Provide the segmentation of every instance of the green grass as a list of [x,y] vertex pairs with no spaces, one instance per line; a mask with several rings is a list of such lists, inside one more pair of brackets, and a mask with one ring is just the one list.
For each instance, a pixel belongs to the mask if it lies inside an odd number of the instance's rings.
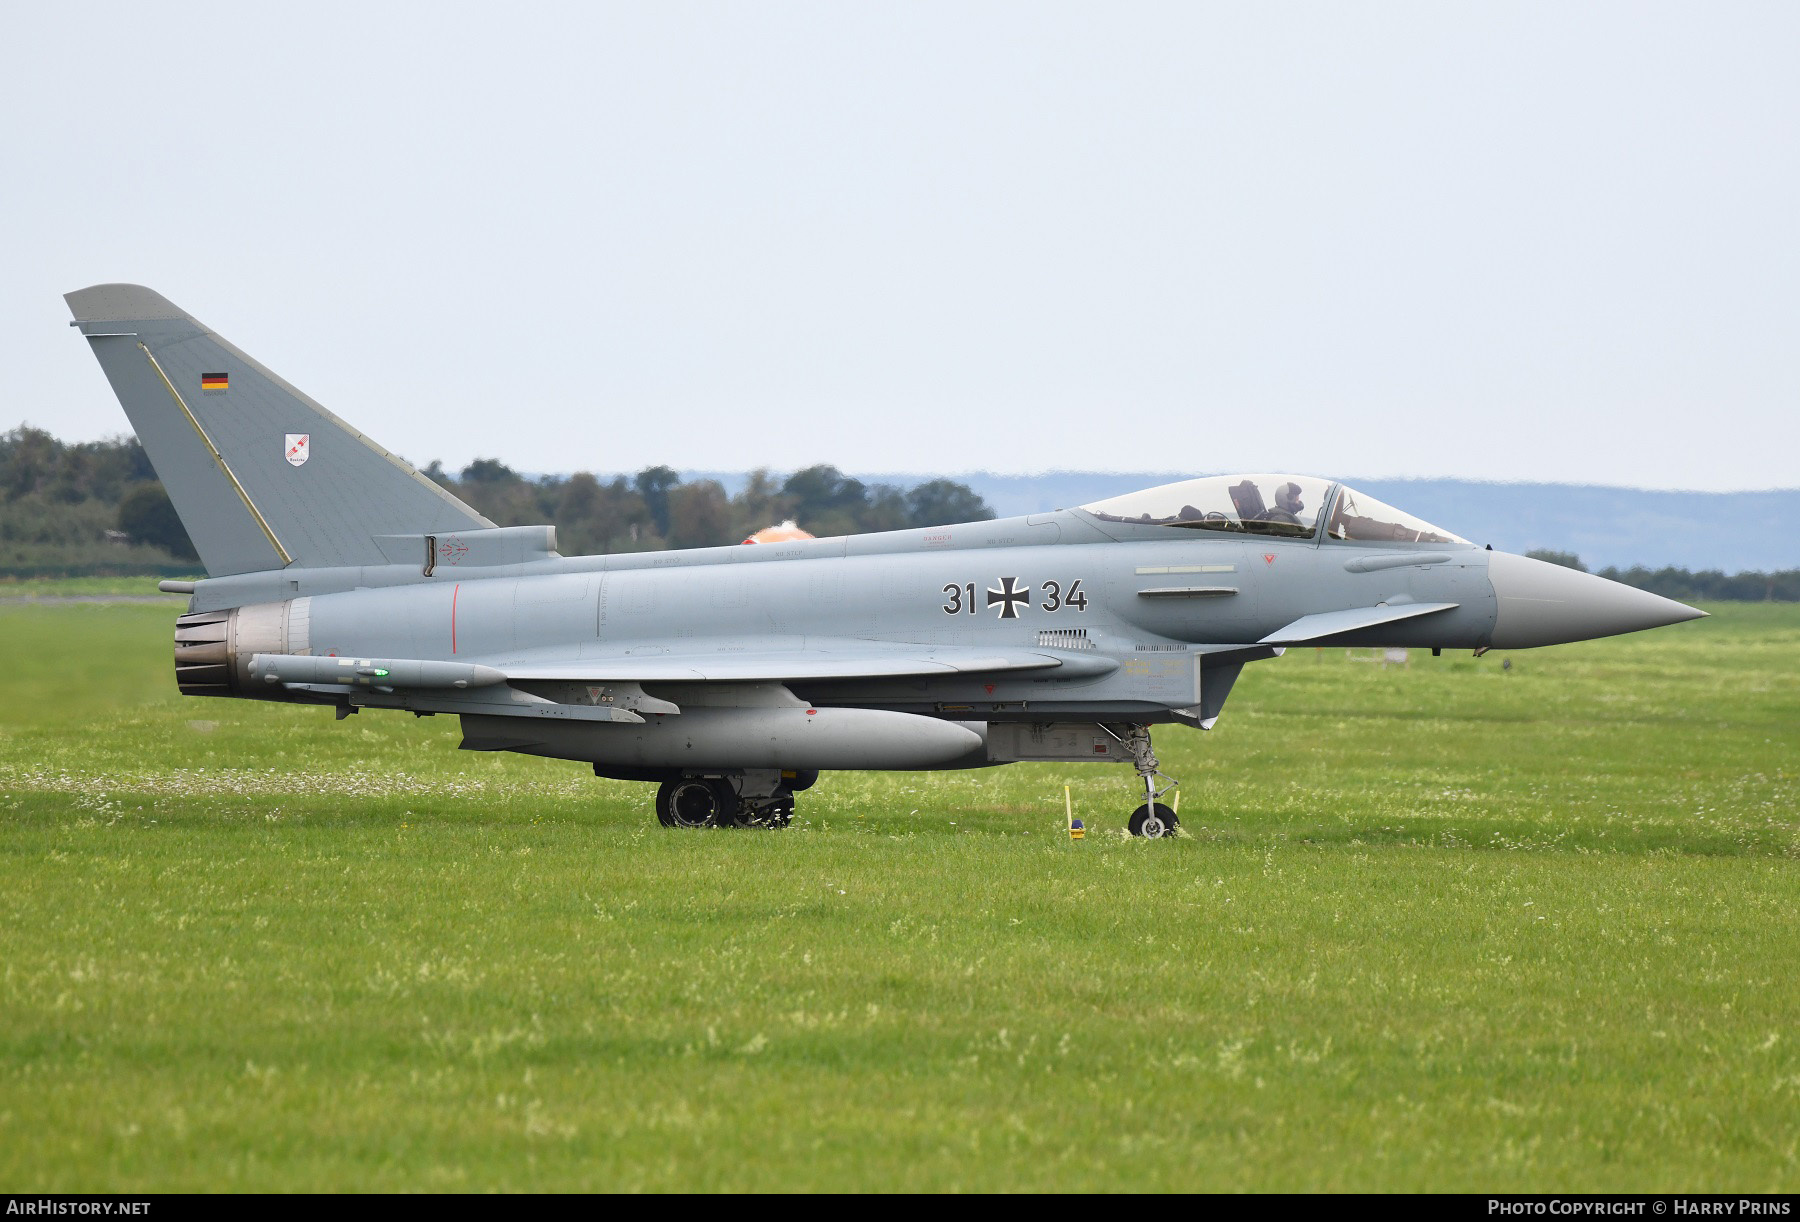
[[455,722],[180,698],[172,685],[168,607],[0,605],[0,1191],[307,1189],[1316,1189],[1793,1191],[1800,1187],[1800,676],[1800,607],[1735,604],[1708,620],[1623,639],[1482,659],[1416,654],[1406,670],[1312,649],[1250,668],[1213,734],[1166,728],[1157,747],[1183,786],[1184,839],[1146,844],[1107,831],[1073,844],[1061,832],[1065,783],[1091,825],[1115,829],[1131,803],[1124,767],[1039,765],[961,774],[832,774],[805,796],[789,832],[669,833],[653,826],[649,787],[593,780],[572,764],[455,751]]

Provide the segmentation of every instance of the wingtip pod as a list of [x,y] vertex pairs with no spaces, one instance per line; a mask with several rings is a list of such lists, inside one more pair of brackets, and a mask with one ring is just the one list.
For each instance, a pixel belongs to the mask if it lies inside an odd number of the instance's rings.
[[189,315],[160,294],[144,286],[125,283],[111,283],[91,286],[64,294],[64,299],[77,323],[188,319]]
[[1584,572],[1529,558],[1496,551],[1490,555],[1489,574],[1497,604],[1492,646],[1498,648],[1523,648],[1579,641],[1639,631],[1705,617],[1706,613],[1677,601]]

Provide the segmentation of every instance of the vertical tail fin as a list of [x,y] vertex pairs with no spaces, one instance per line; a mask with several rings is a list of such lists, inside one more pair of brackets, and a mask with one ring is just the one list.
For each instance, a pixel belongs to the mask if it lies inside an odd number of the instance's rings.
[[432,533],[489,527],[493,524],[151,289],[111,283],[66,294],[76,324],[87,338],[211,577],[280,568],[376,565],[386,562],[375,536]]

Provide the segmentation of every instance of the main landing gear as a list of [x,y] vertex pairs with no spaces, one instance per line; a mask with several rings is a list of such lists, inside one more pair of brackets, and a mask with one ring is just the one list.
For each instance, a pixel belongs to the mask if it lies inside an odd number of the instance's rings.
[[[660,825],[673,828],[734,827],[786,828],[795,810],[795,793],[811,787],[819,779],[816,771],[785,771],[761,769],[726,775],[687,775],[661,782],[654,805]],[[1129,816],[1128,829],[1132,836],[1156,839],[1176,835],[1180,825],[1175,809],[1163,800],[1176,789],[1178,782],[1161,772],[1147,725],[1137,723],[1117,725],[1100,724],[1100,729],[1116,741],[1135,766],[1145,800]]]
[[795,808],[794,792],[808,788],[818,779],[815,771],[753,770],[730,776],[703,776],[683,777],[660,784],[656,799],[657,819],[662,826],[680,828],[723,827],[787,828]]
[[1178,782],[1160,771],[1159,762],[1153,750],[1148,725],[1138,724],[1125,726],[1123,735],[1110,726],[1102,724],[1101,728],[1118,742],[1131,758],[1144,788],[1145,802],[1134,811],[1127,822],[1130,835],[1148,838],[1161,838],[1174,835],[1180,826],[1173,808],[1159,800],[1177,787]]

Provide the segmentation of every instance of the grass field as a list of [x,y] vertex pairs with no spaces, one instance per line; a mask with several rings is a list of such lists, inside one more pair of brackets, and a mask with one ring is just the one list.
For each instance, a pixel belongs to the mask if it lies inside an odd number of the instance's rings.
[[1216,731],[1161,730],[1157,746],[1182,785],[1185,837],[1172,843],[1062,834],[1064,784],[1091,825],[1116,829],[1131,802],[1125,767],[1040,765],[943,775],[832,774],[807,795],[789,832],[666,832],[653,825],[650,787],[595,780],[573,764],[457,752],[455,722],[179,698],[170,671],[171,606],[10,604],[0,617],[0,1190],[993,1189],[1800,1190],[1800,606],[1720,605],[1711,619],[1621,639],[1480,659],[1417,654],[1404,670],[1310,649],[1249,668]]

